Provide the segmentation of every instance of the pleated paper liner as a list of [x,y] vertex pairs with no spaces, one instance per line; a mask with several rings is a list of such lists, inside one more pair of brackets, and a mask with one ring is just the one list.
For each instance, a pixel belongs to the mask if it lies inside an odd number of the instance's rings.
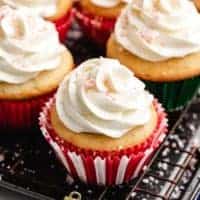
[[38,123],[38,117],[39,113],[47,100],[51,97],[53,96],[54,92],[51,92],[51,93],[31,99],[27,100],[0,100],[0,129],[5,131],[6,132],[8,130],[12,130],[17,132],[22,129],[27,129],[28,133],[28,129],[36,127]]
[[189,101],[193,98],[197,91],[200,86],[200,77],[196,77],[194,78],[181,81],[165,83],[159,83],[155,82],[145,81],[147,89],[156,96],[163,105],[167,111],[173,111],[181,109],[185,106],[186,106]]
[[73,21],[74,15],[73,9],[72,9],[66,13],[67,14],[60,19],[52,22],[54,23],[59,34],[59,38],[61,42],[64,42],[67,36],[67,34],[71,27]]
[[114,28],[114,27],[116,20],[117,19],[112,19],[96,16],[84,11],[79,7],[77,6],[74,11],[75,12],[75,16],[77,20],[83,31],[88,38],[93,40],[95,42],[101,46],[105,46],[106,43],[108,39]]
[[158,117],[158,121],[157,126],[149,138],[143,143],[136,146],[125,149],[114,151],[100,151],[87,149],[83,149],[73,145],[62,139],[57,135],[53,128],[51,124],[50,115],[50,111],[52,107],[55,103],[55,99],[52,97],[46,105],[40,115],[40,126],[42,133],[47,141],[51,146],[59,159],[63,164],[67,170],[70,175],[75,178],[78,178],[82,181],[89,184],[106,185],[111,185],[120,184],[128,181],[138,176],[143,168],[147,163],[151,157],[153,153],[158,147],[165,137],[167,132],[167,121],[166,114],[160,104],[155,100],[154,105],[157,112]]

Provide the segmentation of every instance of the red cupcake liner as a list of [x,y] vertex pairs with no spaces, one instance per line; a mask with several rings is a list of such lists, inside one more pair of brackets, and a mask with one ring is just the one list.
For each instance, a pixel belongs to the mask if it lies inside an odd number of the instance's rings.
[[38,117],[42,107],[44,106],[46,101],[51,97],[53,96],[53,92],[39,97],[38,97],[28,100],[0,100],[0,126],[1,130],[15,130],[31,128],[37,126],[38,122]]
[[157,126],[149,138],[143,143],[137,146],[117,151],[96,151],[88,149],[83,149],[73,145],[64,140],[58,136],[51,125],[50,114],[51,107],[55,104],[55,98],[51,98],[46,104],[41,113],[40,112],[39,123],[42,133],[47,141],[51,146],[54,150],[57,156],[72,177],[77,177],[85,183],[101,185],[109,185],[120,184],[128,181],[138,176],[141,171],[150,159],[153,153],[164,139],[166,135],[167,131],[168,123],[165,112],[161,105],[155,99],[154,104],[158,117]]
[[99,44],[104,46],[106,43],[110,35],[113,31],[116,20],[117,19],[111,19],[103,17],[95,16],[92,14],[84,11],[79,7],[77,6],[74,10],[75,16],[79,24],[87,37],[91,38],[93,41]]
[[60,19],[52,22],[54,23],[59,34],[60,41],[63,42],[64,42],[67,36],[67,34],[71,27],[73,21],[74,13],[71,8],[70,12],[69,10],[66,15]]

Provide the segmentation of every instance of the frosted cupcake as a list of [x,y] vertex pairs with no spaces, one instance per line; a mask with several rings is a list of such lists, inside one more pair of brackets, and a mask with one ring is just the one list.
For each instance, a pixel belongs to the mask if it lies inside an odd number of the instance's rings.
[[0,128],[11,128],[13,129],[30,127],[37,123],[38,113],[42,104],[50,97],[66,74],[72,69],[73,61],[71,54],[66,48],[59,43],[58,34],[53,24],[44,20],[38,16],[26,12],[21,10],[14,10],[6,6],[0,7],[0,68]]
[[153,153],[163,140],[165,136],[167,128],[167,119],[162,107],[144,88],[144,84],[136,78],[132,72],[116,60],[101,58],[86,61],[68,75],[61,84],[55,98],[50,99],[40,115],[40,125],[42,133],[66,168],[69,173],[74,177],[78,177],[83,181],[87,183],[105,185],[120,184],[138,176],[141,170],[151,157]]
[[76,13],[76,17],[77,17],[79,23],[85,32],[87,36],[94,40],[96,42],[100,44],[105,44],[110,35],[113,30],[115,22],[121,11],[124,7],[131,0],[111,0],[113,1],[107,0],[81,0],[77,5]]
[[72,22],[73,14],[71,10],[72,6],[72,0],[22,0],[0,0],[0,6],[5,5],[7,5],[13,8],[20,9],[24,9],[28,11],[30,13],[39,15],[50,21],[54,23],[56,27],[58,32],[59,32],[60,40],[63,41],[65,40],[67,32],[69,29]]
[[114,58],[118,58],[123,64],[127,66],[135,72],[136,76],[145,81],[148,89],[157,96],[168,110],[172,110],[183,107],[193,97],[199,86],[200,82],[200,16],[192,1],[184,0],[177,0],[173,1],[169,0],[160,0],[156,1],[152,0],[146,1],[142,0],[140,1],[134,0],[123,12],[117,21],[114,34],[110,38],[107,45],[107,56]]

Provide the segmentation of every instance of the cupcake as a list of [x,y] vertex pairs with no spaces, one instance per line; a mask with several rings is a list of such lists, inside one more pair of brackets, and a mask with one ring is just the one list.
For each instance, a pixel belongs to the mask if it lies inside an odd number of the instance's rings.
[[110,1],[106,0],[82,0],[77,3],[76,10],[76,17],[79,23],[88,37],[89,37],[96,42],[102,45],[104,45],[109,37],[111,33],[113,30],[115,22],[120,13],[122,9],[126,4],[128,2],[130,2],[130,0],[114,0]]
[[168,0],[157,0],[159,1],[149,0],[147,4],[144,0],[138,1],[135,0],[126,7],[117,21],[114,32],[107,43],[107,56],[113,58],[118,58],[120,62],[127,66],[135,72],[136,76],[145,81],[148,89],[162,102],[167,110],[170,111],[181,108],[189,102],[194,95],[198,88],[200,83],[200,17],[192,1],[184,0],[178,0],[174,1]]
[[7,5],[13,8],[20,9],[24,9],[31,13],[36,14],[37,14],[54,23],[59,33],[60,40],[63,41],[65,40],[67,32],[69,29],[72,22],[73,14],[71,7],[72,9],[72,0],[22,0],[24,1],[18,0],[0,0],[0,6],[5,5]]
[[16,129],[27,128],[31,127],[35,124],[37,124],[38,113],[42,104],[50,97],[66,74],[70,71],[73,65],[73,60],[71,54],[64,46],[59,43],[58,34],[53,24],[44,20],[40,17],[19,9],[19,10],[12,9],[7,6],[2,6],[0,9],[0,55],[0,128],[8,129],[9,128]]
[[49,100],[40,115],[40,125],[42,133],[66,168],[73,177],[77,177],[84,182],[91,184],[106,185],[120,184],[128,181],[138,176],[140,172],[150,159],[153,153],[164,139],[167,129],[167,121],[165,112],[157,100],[154,99],[152,95],[145,90],[145,85],[139,80],[134,75],[129,69],[122,65],[116,60],[112,59],[100,58],[86,61],[68,75],[61,84],[55,97]]
[[194,0],[194,2],[198,10],[200,10],[200,0]]

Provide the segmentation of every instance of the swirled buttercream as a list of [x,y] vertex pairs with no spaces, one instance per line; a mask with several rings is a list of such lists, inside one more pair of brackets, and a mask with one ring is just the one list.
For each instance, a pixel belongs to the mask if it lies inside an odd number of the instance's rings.
[[44,20],[40,17],[35,15],[27,14],[29,13],[19,10],[15,10],[10,8],[6,6],[0,7],[0,82],[4,82],[14,84],[18,84],[23,83],[33,78],[38,75],[41,71],[54,69],[60,65],[61,59],[61,52],[65,49],[59,42],[58,35],[53,24]]
[[116,60],[104,58],[98,59],[91,59],[83,63],[66,77],[59,88],[56,97],[56,110],[61,121],[67,128],[77,133],[84,132],[98,134],[102,134],[114,138],[118,138],[125,134],[130,130],[137,126],[143,125],[149,122],[151,115],[151,109],[153,97],[145,90],[145,86],[141,81],[137,79],[129,69],[122,65]]
[[57,4],[58,0],[0,0],[0,6],[5,5],[7,5],[13,8],[20,9],[24,9],[28,11],[30,13],[39,15],[43,17],[49,17],[55,14],[57,9]]
[[200,15],[195,7],[193,2],[188,0],[133,0],[124,10],[118,20],[115,27],[115,38],[118,43],[127,50],[133,54],[143,59],[150,61],[161,61],[166,60],[172,58],[176,58],[183,57],[190,54],[195,53],[200,51]]

